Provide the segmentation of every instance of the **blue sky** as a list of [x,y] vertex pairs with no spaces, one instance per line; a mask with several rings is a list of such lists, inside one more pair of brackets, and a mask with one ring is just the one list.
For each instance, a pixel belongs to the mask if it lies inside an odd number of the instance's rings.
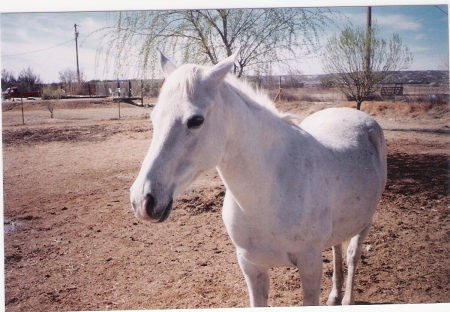
[[[65,10],[85,12],[45,13],[61,10],[51,3],[32,1],[32,6],[2,7],[1,24],[1,68],[14,72],[17,77],[21,70],[30,67],[45,82],[57,82],[59,72],[67,68],[76,69],[74,33],[74,23],[78,24],[80,34],[78,39],[80,68],[84,73],[86,80],[112,78],[113,72],[105,73],[102,62],[96,64],[96,51],[100,36],[88,34],[113,22],[104,11],[117,9],[124,10],[129,9],[156,8],[154,4],[150,6],[133,6],[133,1],[118,4],[113,1],[111,7],[90,5],[70,7],[65,6]],[[448,25],[448,5],[435,6],[426,1],[409,1],[408,4],[426,4],[424,5],[403,5],[404,1],[361,1],[361,7],[350,7],[347,1],[317,1],[313,5],[342,5],[335,8],[342,13],[355,25],[364,26],[366,17],[366,5],[372,5],[372,17],[377,23],[383,37],[388,37],[397,32],[414,55],[414,62],[409,70],[442,70],[448,63],[449,44]],[[297,67],[305,74],[313,74],[322,73],[322,67],[319,60],[312,57],[301,61]],[[274,1],[254,1],[246,0],[246,6],[275,6]],[[298,1],[290,1],[278,0],[276,5],[303,5]],[[207,6],[206,2],[191,0],[190,5]],[[165,8],[176,8],[170,0],[165,0]],[[329,28],[327,35],[336,34],[340,30]],[[390,3],[402,5],[396,6],[385,6]],[[86,10],[98,10],[98,12],[86,12]],[[38,13],[23,13],[31,10]],[[233,6],[233,2],[227,2],[227,5]],[[342,25],[343,21],[337,21],[338,25]],[[3,13],[12,11],[17,13]],[[311,6],[311,0],[307,4]]]

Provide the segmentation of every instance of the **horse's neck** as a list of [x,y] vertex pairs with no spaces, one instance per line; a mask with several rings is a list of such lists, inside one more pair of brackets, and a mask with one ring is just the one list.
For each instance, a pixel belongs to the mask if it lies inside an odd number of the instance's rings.
[[225,152],[221,162],[216,168],[228,190],[232,193],[236,200],[246,200],[246,194],[253,195],[253,198],[259,197],[260,200],[264,200],[264,194],[268,194],[278,170],[277,165],[283,161],[283,149],[298,143],[300,130],[293,127],[263,107],[253,107],[245,103],[241,98],[224,98],[224,105],[228,105],[224,118],[229,122]]

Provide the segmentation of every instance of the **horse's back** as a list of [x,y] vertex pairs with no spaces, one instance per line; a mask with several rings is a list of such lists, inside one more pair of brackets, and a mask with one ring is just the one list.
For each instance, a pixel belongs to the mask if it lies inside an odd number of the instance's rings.
[[[382,148],[382,143],[384,139],[381,128],[375,120],[363,112],[354,109],[346,108],[332,108],[325,109],[315,113],[304,119],[300,125],[302,129],[306,131],[323,144],[331,148],[350,148],[364,143],[369,134],[371,142],[377,146],[374,148]],[[374,142],[375,136],[381,137],[379,142]]]

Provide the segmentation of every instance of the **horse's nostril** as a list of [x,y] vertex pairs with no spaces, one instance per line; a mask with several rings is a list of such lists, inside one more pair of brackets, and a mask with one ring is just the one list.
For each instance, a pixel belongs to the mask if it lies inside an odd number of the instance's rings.
[[147,215],[151,217],[155,206],[156,206],[156,199],[150,194],[148,194],[145,199],[144,203]]

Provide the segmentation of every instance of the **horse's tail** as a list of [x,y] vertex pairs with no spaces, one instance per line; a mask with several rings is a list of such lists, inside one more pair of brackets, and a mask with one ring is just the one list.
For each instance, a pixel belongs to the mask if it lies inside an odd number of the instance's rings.
[[377,154],[377,157],[381,171],[382,183],[381,187],[381,191],[383,191],[385,187],[387,180],[387,148],[385,139],[383,131],[379,124],[375,121],[375,126],[370,129],[368,133],[368,137],[369,141],[374,148]]

